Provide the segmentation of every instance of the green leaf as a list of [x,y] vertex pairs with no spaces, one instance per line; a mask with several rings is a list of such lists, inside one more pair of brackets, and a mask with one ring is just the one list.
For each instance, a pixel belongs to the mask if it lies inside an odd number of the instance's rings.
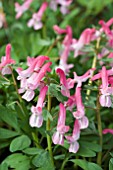
[[80,143],[79,141],[80,145],[84,146],[91,150],[96,152],[100,152],[102,150],[101,146],[93,142],[92,143],[90,142],[80,141]]
[[113,170],[113,158],[111,158],[109,162],[109,170]]
[[0,117],[2,121],[3,121],[12,127],[16,130],[19,131],[19,127],[17,119],[17,115],[16,115],[15,111],[10,108],[5,107],[1,105],[0,106]]
[[0,128],[0,139],[6,139],[14,137],[19,135],[19,133],[14,131],[2,128]]
[[98,165],[97,164],[88,162],[88,169],[91,170],[102,170],[102,168]]
[[72,10],[69,14],[65,16],[65,20],[63,20],[63,21],[60,25],[60,27],[64,27],[68,25],[69,25],[69,21],[77,15],[79,14],[80,10],[80,8],[75,8],[77,9]]
[[73,158],[72,160],[69,161],[71,161],[75,163],[75,164],[79,166],[85,170],[88,170],[88,165],[87,161],[83,160],[77,159],[74,160]]
[[27,148],[23,150],[24,153],[30,155],[35,155],[40,154],[45,150],[37,148],[33,147],[35,148]]
[[27,158],[27,156],[20,153],[16,153],[14,154],[13,154],[7,157],[3,162],[4,163],[6,163],[7,164],[9,168],[13,168],[17,170],[26,170],[30,169],[30,161],[28,156]]
[[98,165],[94,163],[88,162],[86,160],[76,159],[75,160],[73,159],[71,160],[69,161],[71,161],[75,163],[75,164],[79,166],[84,170],[102,170],[102,168]]
[[76,154],[77,155],[85,157],[95,157],[96,155],[96,153],[90,149],[85,146],[80,145],[80,149],[79,150]]
[[31,141],[28,136],[24,135],[18,137],[14,139],[13,139],[10,145],[10,151],[13,152],[17,151],[18,150],[22,150],[30,146],[31,142]]
[[59,85],[53,84],[51,83],[49,87],[49,92],[51,96],[56,97],[58,101],[63,102],[68,98],[66,97],[64,97],[60,92]]
[[8,170],[8,167],[6,163],[2,163],[0,166],[0,170]]
[[32,161],[33,165],[35,165],[35,166],[43,169],[44,170],[44,169],[49,170],[54,170],[55,169],[52,163],[52,161],[48,152],[46,151],[44,151],[44,152],[34,157],[34,159]]

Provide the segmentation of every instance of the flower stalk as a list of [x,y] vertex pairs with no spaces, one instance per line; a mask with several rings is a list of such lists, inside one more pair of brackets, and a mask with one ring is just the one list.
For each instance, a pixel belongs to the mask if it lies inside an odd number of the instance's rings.
[[[51,139],[49,135],[48,136],[48,132],[47,134],[47,141],[48,149],[51,159],[53,165],[54,167],[53,153],[52,152]],[[48,91],[48,104],[47,109],[50,113],[51,109],[51,97]],[[46,127],[46,131],[48,131],[46,132],[50,131],[50,120],[51,119],[47,118]]]

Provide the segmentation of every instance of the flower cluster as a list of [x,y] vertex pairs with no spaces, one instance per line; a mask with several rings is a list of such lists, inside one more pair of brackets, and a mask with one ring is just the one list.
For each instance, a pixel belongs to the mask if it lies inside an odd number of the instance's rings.
[[[64,14],[68,13],[68,7],[72,2],[74,0],[51,0],[50,3],[44,2],[42,4],[39,10],[37,11],[39,12],[33,13],[33,14],[31,19],[29,20],[27,25],[29,26],[27,27],[32,27],[35,29],[33,30],[38,30],[42,28],[43,27],[42,18],[44,13],[48,6],[53,10],[55,11],[57,10],[57,6],[60,5],[60,10],[62,14]],[[28,10],[30,6],[33,1],[34,0],[26,0],[21,6],[17,1],[15,4],[15,10],[17,14],[16,15],[16,19],[18,19],[22,16],[24,12]]]
[[[64,143],[64,136],[70,144],[69,151],[70,152],[76,153],[77,152],[79,148],[79,143],[76,141],[79,139],[80,135],[80,130],[83,129],[87,128],[89,123],[88,119],[85,115],[85,110],[84,106],[82,102],[81,91],[82,82],[84,82],[93,75],[91,74],[92,70],[87,71],[83,76],[75,76],[74,79],[68,78],[67,80],[63,70],[59,68],[57,68],[56,72],[60,77],[61,92],[64,96],[68,97],[68,99],[64,104],[60,103],[60,109],[57,126],[57,130],[53,135],[52,139],[54,144],[58,144],[63,145]],[[74,126],[72,136],[66,136],[65,133],[69,131],[69,126],[65,126],[66,114],[66,110],[70,110],[75,120],[74,122]],[[75,83],[77,83],[77,84],[74,95],[70,95],[70,89],[72,89],[73,88]],[[76,111],[74,111],[75,107],[76,107]]]

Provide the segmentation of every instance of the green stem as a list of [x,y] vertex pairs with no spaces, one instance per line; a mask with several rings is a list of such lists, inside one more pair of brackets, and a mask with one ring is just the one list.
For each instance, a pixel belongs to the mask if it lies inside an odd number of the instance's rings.
[[41,149],[42,148],[39,143],[38,134],[37,135],[33,132],[32,131],[32,136],[35,143],[36,147]]
[[[96,68],[97,60],[97,56],[100,42],[100,38],[97,39],[96,48],[96,54],[93,59],[92,66],[91,68]],[[89,88],[86,93],[86,98],[88,101],[91,91]],[[90,78],[88,84],[90,87],[92,84],[92,80]],[[94,75],[94,71],[93,70],[92,77]]]
[[27,112],[27,111],[26,107],[23,105],[23,101],[19,93],[18,92],[18,88],[15,77],[14,76],[13,70],[11,66],[9,66],[11,70],[12,74],[13,83],[17,94],[19,100],[22,108],[23,109],[25,116]]
[[[48,149],[51,159],[53,166],[54,166],[53,156],[51,144],[51,139],[49,135],[48,136],[48,131],[50,131],[50,120],[51,119],[47,118],[46,127],[47,135],[47,139]],[[48,107],[47,108],[50,113],[51,110],[51,97],[48,92]]]
[[[92,64],[92,67],[90,68],[95,68],[96,66],[97,61],[97,57],[95,56],[94,56]],[[89,88],[86,93],[86,98],[88,101],[91,91]],[[90,78],[88,84],[90,87],[92,84],[92,80]],[[94,75],[94,71],[93,70],[92,77]]]
[[[98,94],[97,101],[97,119],[98,125],[99,139],[99,143],[102,149],[103,138],[102,135],[102,124],[101,120],[100,107],[99,99],[99,95]],[[101,151],[99,152],[98,153],[97,158],[97,162],[100,166],[101,165],[102,159],[102,151]]]

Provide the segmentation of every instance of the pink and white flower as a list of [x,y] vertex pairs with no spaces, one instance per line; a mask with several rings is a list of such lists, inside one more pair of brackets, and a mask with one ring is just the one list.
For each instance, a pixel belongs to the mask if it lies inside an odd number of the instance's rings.
[[31,109],[32,114],[30,118],[30,121],[29,122],[31,127],[38,127],[38,128],[42,126],[43,122],[42,109],[43,108],[45,104],[44,103],[45,98],[48,88],[49,87],[45,86],[41,89],[38,99],[37,104],[36,106],[32,106]]
[[69,143],[70,143],[69,152],[76,153],[78,151],[79,147],[79,143],[77,141],[80,137],[80,128],[78,120],[75,120],[74,125],[72,136],[65,136]]
[[4,56],[1,58],[0,69],[0,70],[3,75],[7,74],[11,74],[11,70],[8,66],[11,64],[15,64],[15,59],[14,61],[11,57],[11,44],[8,44],[6,47],[6,56]]
[[43,24],[41,20],[42,20],[43,15],[45,11],[48,6],[48,3],[47,2],[43,2],[43,3],[40,8],[38,12],[33,14],[32,18],[29,20],[27,25],[29,26],[27,27],[32,27],[36,30],[38,30],[42,28],[43,26]]
[[53,143],[55,144],[64,145],[64,137],[65,133],[69,131],[69,126],[67,126],[65,125],[66,115],[66,110],[63,104],[61,102],[59,108],[60,106],[60,108],[58,120],[57,127],[57,131],[53,134],[52,139]]
[[34,0],[26,0],[21,6],[17,1],[15,4],[15,11],[17,12],[16,17],[16,19],[19,19],[22,15],[24,12],[28,10],[30,6],[33,1]]

